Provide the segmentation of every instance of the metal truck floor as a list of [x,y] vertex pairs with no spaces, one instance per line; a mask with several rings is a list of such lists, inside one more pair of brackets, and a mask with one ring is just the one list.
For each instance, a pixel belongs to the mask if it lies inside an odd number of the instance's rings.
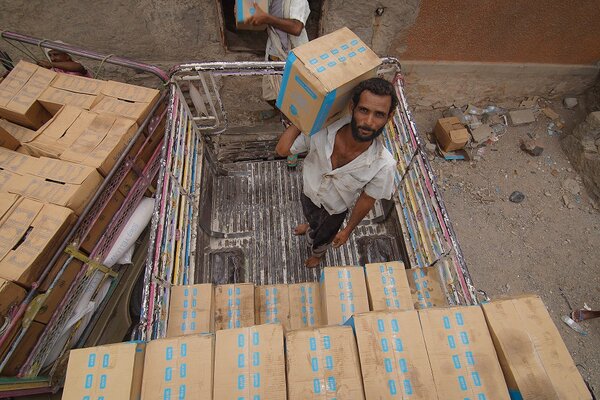
[[[294,170],[287,167],[286,160],[278,161],[240,162],[222,165],[229,175],[213,177],[213,197],[211,221],[213,231],[235,234],[236,238],[210,238],[208,248],[200,249],[204,254],[203,267],[198,270],[197,282],[211,281],[215,283],[252,282],[256,284],[275,284],[317,281],[321,268],[311,269],[304,267],[304,261],[311,253],[305,237],[292,235],[293,228],[304,221],[300,200],[302,188],[302,162]],[[396,238],[402,236],[395,233],[393,218],[384,223],[376,223],[370,220],[376,216],[376,211],[371,212],[353,233],[347,244],[338,249],[329,249],[320,266],[351,265],[363,265],[367,262],[380,262],[400,259],[399,243]]]

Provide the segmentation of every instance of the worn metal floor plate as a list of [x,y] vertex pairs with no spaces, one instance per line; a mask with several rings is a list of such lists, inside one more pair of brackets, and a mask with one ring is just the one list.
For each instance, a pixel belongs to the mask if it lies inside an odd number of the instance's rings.
[[[212,230],[235,236],[234,238],[211,238],[209,246],[204,252],[204,264],[208,268],[200,268],[197,282],[212,281],[216,283],[241,282],[252,282],[259,284],[292,283],[318,280],[321,268],[311,269],[304,267],[304,261],[309,255],[310,250],[305,238],[292,235],[293,228],[304,221],[300,201],[302,186],[302,164],[293,170],[287,167],[286,160],[278,161],[240,162],[222,165],[230,174],[213,178]],[[377,223],[370,221],[377,215],[373,210],[362,224],[356,228],[348,243],[340,248],[328,250],[322,266],[345,265],[362,265],[366,262],[375,262],[401,259],[397,239],[389,223]]]

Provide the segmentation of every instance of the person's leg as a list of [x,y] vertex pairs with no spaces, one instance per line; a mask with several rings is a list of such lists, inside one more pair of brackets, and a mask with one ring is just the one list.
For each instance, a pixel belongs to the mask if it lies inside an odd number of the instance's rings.
[[303,192],[300,197],[303,213],[305,218],[308,223],[299,224],[293,231],[294,235],[303,235],[309,233],[308,237],[309,243],[312,243],[311,234],[318,226],[320,219],[320,208],[315,205]]
[[311,256],[306,260],[305,265],[308,267],[315,267],[319,265],[320,261],[330,247],[332,242],[342,225],[346,217],[347,211],[337,214],[330,215],[323,207],[319,211],[318,226],[314,229],[311,228],[309,232],[309,237],[311,240]]

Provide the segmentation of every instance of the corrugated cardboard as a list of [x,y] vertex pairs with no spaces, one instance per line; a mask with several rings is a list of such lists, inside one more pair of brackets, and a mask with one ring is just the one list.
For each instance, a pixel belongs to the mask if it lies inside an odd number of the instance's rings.
[[[391,399],[438,400],[438,395],[436,390],[425,344],[422,334],[418,314],[414,309],[405,311],[384,311],[363,313],[355,315],[350,321],[354,327],[357,341],[366,398],[373,399]],[[446,399],[442,395],[439,399]]]
[[[15,307],[19,305],[22,302],[26,295],[26,290],[14,283],[0,278],[0,317],[3,319],[9,316],[10,313],[14,311]],[[4,195],[0,194],[0,197]]]
[[302,132],[312,135],[341,117],[348,109],[348,105],[352,90],[361,81],[374,77],[381,60],[359,37],[347,28],[343,28],[311,41],[292,50],[287,57],[281,88],[276,102],[277,106]]
[[281,323],[286,331],[291,328],[290,321],[290,312],[289,291],[287,285],[264,285],[255,287],[255,316],[256,324],[275,323]]
[[134,119],[140,126],[149,113],[151,108],[159,97],[159,90],[112,81],[107,81],[101,88],[100,92],[91,110],[100,113],[106,113]]
[[366,264],[365,269],[367,286],[369,298],[369,305],[371,310],[390,310],[394,309],[407,310],[413,309],[411,292],[408,282],[405,268],[403,262],[393,261],[394,262]]
[[286,348],[288,399],[292,400],[315,399],[325,398],[330,399],[364,399],[361,371],[357,349],[352,329],[348,326],[330,326],[318,328],[301,329],[286,333]]
[[20,61],[4,80],[0,84],[0,116],[8,120],[33,129],[37,129],[50,119],[51,115],[36,101],[39,96],[48,86],[55,77],[56,73],[47,69],[22,61]]
[[[83,266],[83,262],[73,258],[66,267],[51,290],[47,294],[47,296],[33,320],[44,324],[48,324],[53,315],[60,303],[65,297],[68,290]],[[47,292],[50,286],[67,259],[69,255],[63,254],[58,260],[52,268],[49,274],[40,286],[40,292]]]
[[71,350],[70,351],[65,383],[61,400],[78,400],[85,399],[88,395],[90,400],[101,398],[108,400],[113,399],[138,399],[141,393],[141,387],[144,364],[145,344],[140,342],[128,342],[116,344]]
[[[68,229],[74,221],[74,217],[72,211],[66,208],[49,204],[45,204],[25,198],[17,198],[10,206],[0,221],[0,277],[20,284],[27,287],[38,278],[42,270],[46,266],[56,247],[65,236]],[[0,209],[6,209],[10,199],[3,199],[7,204],[0,205]]]
[[469,134],[467,129],[462,125],[457,117],[440,118],[434,128],[434,132],[439,145],[443,151],[452,151],[462,149],[467,143],[469,139]]
[[65,106],[49,121],[37,131],[37,135],[35,139],[27,143],[23,143],[29,154],[36,157],[44,156],[54,158],[59,158],[62,153],[68,149],[87,128],[97,116],[97,114],[72,106]]
[[15,150],[20,146],[20,142],[9,132],[6,130],[1,126],[0,127],[0,147],[2,147],[11,150]]
[[60,159],[94,167],[104,176],[107,176],[131,140],[137,129],[137,124],[130,119],[106,115],[97,115],[87,127],[72,144],[69,148],[61,154]]
[[539,296],[530,295],[515,298],[496,300],[482,305],[485,316],[512,398],[533,399],[588,400],[592,398],[559,333]]
[[38,97],[38,102],[47,110],[52,114],[56,114],[64,104],[74,106],[88,110],[91,108],[105,81],[65,74],[57,74],[57,75],[46,90]]
[[[2,376],[16,376],[23,365],[26,361],[31,351],[37,343],[46,326],[33,320],[30,325],[15,351],[13,352],[6,365],[3,369],[1,373]],[[7,351],[12,342],[16,337],[17,331],[14,331],[12,338],[4,343],[0,352],[1,356],[0,359],[4,359]],[[18,321],[17,326],[22,326],[22,322]]]
[[44,157],[38,158],[28,157],[24,163],[18,175],[13,175],[8,182],[9,191],[36,200],[62,206],[67,207],[78,215],[83,211],[102,181],[102,177],[94,168],[73,163]]
[[324,320],[322,315],[321,302],[321,294],[319,284],[314,281],[309,283],[288,284],[290,311],[290,325],[292,330],[310,327],[318,327],[324,325]]
[[106,229],[124,202],[124,197],[120,192],[116,191],[111,197],[103,210],[94,223],[90,231],[85,237],[80,245],[81,249],[90,254],[101,238],[104,234]]
[[269,0],[236,0],[235,4],[236,20],[236,28],[240,30],[265,30],[267,27],[267,25],[263,25],[255,26],[244,22],[247,20],[255,13],[255,9],[254,5],[255,1],[263,11],[267,13],[269,12]]
[[212,284],[195,284],[197,285],[173,286],[171,289],[169,305],[169,312],[166,337],[171,337],[194,334],[215,332],[214,319],[214,308],[215,304],[214,295],[214,289]]
[[251,326],[255,324],[254,303],[254,285],[247,283],[241,284],[219,285],[215,287],[215,330],[238,328]]
[[12,136],[17,139],[21,143],[28,142],[34,139],[37,135],[37,131],[27,128],[3,119],[0,119],[0,128],[8,132]]
[[443,399],[448,400],[481,399],[508,400],[510,397],[482,311],[478,306],[463,307],[431,308],[418,311],[437,391]]
[[[33,159],[32,157],[13,151],[0,147],[0,169],[8,172],[17,173],[23,173],[26,163]],[[8,176],[13,176],[9,174]]]
[[368,299],[364,271],[363,267],[326,267],[322,269],[321,282],[322,309],[325,325],[344,324],[353,314],[369,311]]
[[436,267],[427,267],[425,268],[415,268],[406,270],[413,302],[415,309],[420,309],[432,307],[443,307],[449,305],[448,300],[442,288],[439,272]]
[[280,324],[264,324],[250,327],[217,331],[216,336],[216,344],[214,374],[214,384],[213,399],[267,399],[271,400],[286,399],[286,386],[285,359],[283,343],[283,330]]
[[192,335],[150,341],[146,347],[146,351],[141,396],[141,400],[188,399],[212,399],[213,381],[214,334]]

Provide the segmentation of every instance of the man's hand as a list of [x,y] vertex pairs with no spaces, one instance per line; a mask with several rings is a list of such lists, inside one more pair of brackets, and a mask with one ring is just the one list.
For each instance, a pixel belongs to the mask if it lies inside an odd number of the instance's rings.
[[40,60],[36,62],[38,65],[44,68],[52,68],[53,66],[51,62],[44,60]]
[[349,237],[351,233],[351,231],[346,228],[344,228],[337,233],[332,243],[334,248],[338,248],[347,242]]
[[255,3],[254,1],[253,6],[255,10],[254,14],[247,19],[247,23],[248,23],[254,26],[269,24],[269,17],[270,15],[265,12],[256,2]]

